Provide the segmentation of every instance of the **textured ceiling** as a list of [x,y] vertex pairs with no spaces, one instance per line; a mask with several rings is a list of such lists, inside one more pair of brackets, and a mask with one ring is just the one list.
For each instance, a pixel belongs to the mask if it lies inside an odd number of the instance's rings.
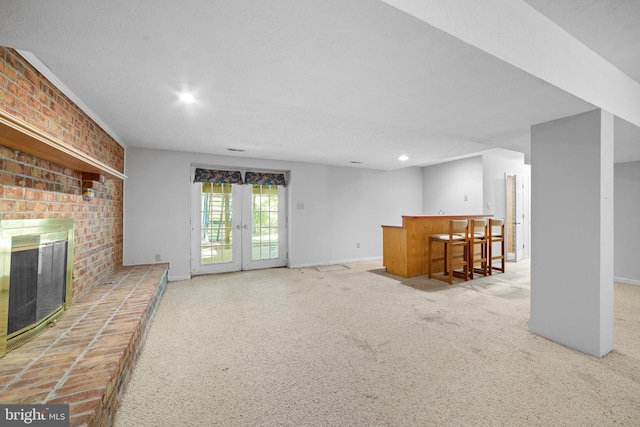
[[[378,0],[276,0],[195,0],[185,3],[166,1],[3,1],[0,10],[0,44],[34,54],[67,87],[117,140],[127,147],[142,147],[381,169],[436,163],[498,147],[529,153],[529,125],[591,110],[596,107],[428,25]],[[638,33],[640,14],[639,1],[531,0],[526,1],[637,81],[640,73]],[[640,132],[636,126],[617,119],[616,160],[640,160]],[[187,105],[178,103],[176,94],[185,89],[198,94],[197,102]],[[404,164],[396,160],[401,153],[411,156]],[[243,154],[227,149],[245,149]],[[598,31],[588,30],[596,22]]]
[[636,81],[640,82],[640,0],[613,0],[609,1],[593,0],[524,0],[529,4],[597,53]]

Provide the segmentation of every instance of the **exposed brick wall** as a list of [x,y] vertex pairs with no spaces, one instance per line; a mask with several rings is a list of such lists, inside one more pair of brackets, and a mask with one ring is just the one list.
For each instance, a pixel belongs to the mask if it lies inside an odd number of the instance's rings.
[[0,47],[0,107],[10,114],[39,129],[59,140],[122,172],[124,168],[124,149],[105,132],[86,114],[18,54],[12,49]]
[[[82,196],[82,173],[18,150],[0,145],[0,213],[3,219],[28,218],[75,218],[75,239],[73,295],[77,295],[102,280],[122,265],[123,221],[123,182],[118,179],[109,179],[104,182],[93,183],[94,198],[85,201]],[[124,149],[34,68],[12,49],[0,47],[0,109],[47,133],[59,141],[73,147],[122,172],[124,168]]]

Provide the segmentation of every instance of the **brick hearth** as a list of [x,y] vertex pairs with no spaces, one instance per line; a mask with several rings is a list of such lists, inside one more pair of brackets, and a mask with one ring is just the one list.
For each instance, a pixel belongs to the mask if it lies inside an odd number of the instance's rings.
[[75,299],[71,308],[67,310],[57,324],[32,341],[12,351],[0,360],[0,403],[29,403],[70,404],[70,426],[111,426],[122,393],[137,359],[157,306],[165,288],[168,264],[155,264],[139,266],[123,267],[100,284],[93,287]]

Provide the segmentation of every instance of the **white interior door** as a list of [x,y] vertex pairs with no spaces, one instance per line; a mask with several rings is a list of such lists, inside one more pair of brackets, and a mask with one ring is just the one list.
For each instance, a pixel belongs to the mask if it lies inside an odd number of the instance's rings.
[[192,243],[191,272],[195,275],[284,266],[287,264],[286,229],[286,191],[284,187],[273,185],[250,185],[207,183],[193,183],[192,204],[191,237]]

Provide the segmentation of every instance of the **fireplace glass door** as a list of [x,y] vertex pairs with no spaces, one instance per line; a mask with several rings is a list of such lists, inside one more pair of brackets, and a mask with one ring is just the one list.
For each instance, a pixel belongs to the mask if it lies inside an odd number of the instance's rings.
[[59,320],[72,303],[74,220],[70,218],[45,218],[41,219],[12,219],[0,220],[0,358],[10,351],[35,338]]
[[36,248],[13,251],[11,257],[8,315],[7,333],[9,336],[41,320],[63,305],[65,301],[66,287],[67,241],[43,244]]

